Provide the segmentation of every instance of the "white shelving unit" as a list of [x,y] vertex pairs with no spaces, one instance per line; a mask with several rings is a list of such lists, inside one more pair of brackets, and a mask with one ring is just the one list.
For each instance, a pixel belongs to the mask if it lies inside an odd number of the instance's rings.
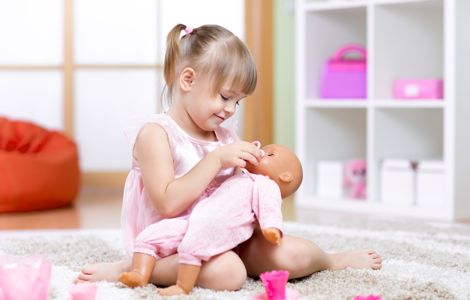
[[[470,0],[322,0],[296,0],[296,149],[304,167],[304,181],[296,196],[296,204],[301,207],[309,207],[369,213],[385,213],[405,216],[452,220],[470,217],[470,58],[470,36],[466,30],[470,17]],[[423,160],[436,159],[443,161],[445,198],[442,205],[431,209],[413,205],[406,207],[387,205],[381,202],[379,175],[381,162],[387,158],[399,158]],[[351,99],[325,100],[319,98],[319,81],[324,62],[338,49],[348,43],[363,44],[367,49],[367,100]],[[345,160],[362,157],[368,161],[367,190],[368,198],[364,200],[344,199],[327,199],[318,197],[316,191],[316,163],[322,160]],[[399,78],[442,78],[444,82],[444,100],[393,100],[392,89],[394,80]]]

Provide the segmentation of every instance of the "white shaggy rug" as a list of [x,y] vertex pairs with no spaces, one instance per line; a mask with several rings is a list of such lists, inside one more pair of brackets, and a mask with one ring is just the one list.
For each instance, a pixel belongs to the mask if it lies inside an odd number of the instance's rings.
[[[393,220],[358,220],[334,224],[326,222],[315,224],[302,224],[286,222],[286,233],[313,240],[324,249],[331,251],[341,251],[358,248],[375,248],[383,257],[383,267],[381,271],[361,270],[323,271],[303,279],[288,283],[288,287],[297,290],[303,299],[351,299],[356,295],[380,294],[383,299],[470,299],[470,226]],[[118,230],[93,231],[45,231],[21,233],[15,232],[1,232],[0,237],[0,252],[18,255],[39,254],[44,255],[53,262],[49,299],[68,299],[68,291],[81,266],[90,263],[118,260],[122,258],[120,235]],[[116,283],[100,282],[96,299],[160,299],[153,285],[135,290],[126,288]],[[260,281],[249,279],[241,290],[236,292],[217,292],[197,287],[189,297],[173,297],[169,299],[249,299],[264,291]]]

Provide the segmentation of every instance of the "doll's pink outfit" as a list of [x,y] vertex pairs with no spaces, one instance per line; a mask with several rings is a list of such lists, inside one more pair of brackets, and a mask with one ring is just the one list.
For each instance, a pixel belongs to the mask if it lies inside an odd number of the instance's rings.
[[[146,195],[137,161],[134,158],[132,169],[126,181],[122,212],[122,225],[125,245],[128,253],[139,252],[154,256],[158,259],[178,252],[180,263],[197,265],[213,256],[229,250],[250,238],[254,229],[254,223],[257,218],[261,228],[275,227],[282,231],[281,195],[278,185],[266,176],[250,174],[233,175],[233,168],[223,169],[205,191],[195,202],[192,207],[176,218],[163,219],[159,216]],[[234,134],[223,128],[216,129],[217,142],[210,142],[194,139],[184,132],[171,117],[165,114],[153,116],[151,121],[161,125],[167,133],[169,139],[175,171],[175,177],[180,177],[190,170],[193,166],[209,152],[234,141]],[[131,133],[131,140],[134,144],[141,126]]]
[[166,219],[150,225],[141,232],[137,238],[134,251],[148,254],[158,258],[174,253],[177,249],[180,264],[201,265],[201,261],[206,261],[214,256],[234,248],[251,237],[253,233],[255,220],[258,220],[262,229],[272,227],[282,230],[281,196],[278,185],[267,176],[251,174],[239,174],[229,178],[216,189],[213,193],[197,203],[190,215],[178,218]]

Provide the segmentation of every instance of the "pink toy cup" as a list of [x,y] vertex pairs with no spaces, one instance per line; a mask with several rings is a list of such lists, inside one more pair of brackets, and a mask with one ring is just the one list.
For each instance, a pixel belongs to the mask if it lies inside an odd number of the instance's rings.
[[70,291],[70,299],[73,300],[94,300],[96,295],[97,289],[98,287],[96,283],[78,283],[71,286]]
[[48,293],[51,271],[51,263],[42,257],[36,256],[31,256],[25,257],[6,255],[0,255],[0,300],[46,300],[48,297]]
[[260,277],[265,287],[266,294],[267,296],[267,300],[282,300],[286,299],[286,286],[288,279],[289,275],[289,271],[273,271],[269,272],[265,272],[260,275]]
[[381,300],[381,296],[379,295],[374,295],[370,294],[372,295],[358,295],[354,297],[354,300]]

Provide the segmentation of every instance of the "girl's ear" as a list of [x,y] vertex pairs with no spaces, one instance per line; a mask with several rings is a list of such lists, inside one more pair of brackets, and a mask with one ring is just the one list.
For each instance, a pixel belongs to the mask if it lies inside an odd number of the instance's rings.
[[288,172],[284,172],[279,175],[279,179],[283,182],[288,183],[292,181],[293,181],[294,178],[293,177],[292,173]]
[[196,75],[195,70],[189,67],[186,67],[181,73],[179,78],[179,82],[180,86],[183,91],[188,92],[191,90],[192,86],[194,83]]

